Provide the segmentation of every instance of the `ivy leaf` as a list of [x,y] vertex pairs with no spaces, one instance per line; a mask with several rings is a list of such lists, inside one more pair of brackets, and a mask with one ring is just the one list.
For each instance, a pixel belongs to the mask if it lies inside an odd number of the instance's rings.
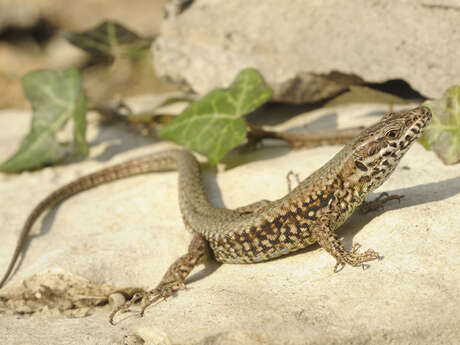
[[62,145],[57,142],[56,135],[69,119],[73,118],[75,122],[74,131],[74,141],[77,152],[82,155],[87,155],[88,149],[85,139],[86,125],[86,100],[81,88],[81,76],[78,70],[72,68],[61,72],[50,70],[39,70],[28,73],[23,77],[22,82],[25,94],[32,106],[33,116],[30,131],[24,138],[17,152],[0,165],[0,171],[11,173],[30,169],[34,169],[44,165],[56,162],[63,158],[65,151]]
[[63,32],[63,36],[72,44],[86,51],[96,59],[103,62],[112,62],[115,58],[120,56],[127,57],[136,57],[149,50],[153,38],[143,38],[118,23],[114,21],[105,21],[96,27],[90,30],[81,33]]
[[257,70],[249,68],[241,71],[228,89],[214,89],[201,99],[191,104],[178,116],[166,125],[159,134],[160,138],[173,141],[187,148],[201,153],[207,156],[211,165],[216,165],[228,151],[243,143],[246,137],[246,123],[242,116],[251,112],[269,100],[273,92],[265,83],[263,78]]
[[433,150],[441,159],[446,164],[454,164],[460,162],[460,86],[456,85],[449,88],[439,100],[426,101],[424,104],[431,109],[433,116],[432,122],[419,140],[425,148]]

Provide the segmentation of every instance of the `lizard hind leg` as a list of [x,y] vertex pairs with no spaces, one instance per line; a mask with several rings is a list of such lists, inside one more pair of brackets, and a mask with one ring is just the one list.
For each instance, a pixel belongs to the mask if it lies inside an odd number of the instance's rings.
[[[245,206],[239,207],[234,210],[240,213],[240,215],[256,213],[263,212],[268,205],[272,204],[270,200],[263,199],[263,200],[258,201]],[[288,188],[288,192],[291,192],[293,188],[292,187],[291,177],[294,176],[296,180],[297,184],[300,184],[300,180],[299,175],[291,170],[292,171],[289,171],[286,177]]]
[[143,316],[145,309],[160,299],[165,299],[172,296],[179,290],[185,288],[184,279],[190,274],[194,267],[206,261],[209,257],[209,249],[208,244],[204,237],[198,234],[194,234],[189,246],[187,253],[179,258],[170,266],[158,285],[154,289],[147,291],[140,289],[134,289],[132,294],[130,300],[115,308],[111,313],[109,317],[109,322],[113,325],[113,320],[117,312],[128,311],[129,307],[141,300],[141,308],[140,315]]
[[405,196],[401,195],[395,195],[397,194],[390,195],[386,192],[382,192],[376,199],[372,201],[363,201],[361,205],[359,207],[360,213],[364,214],[381,209],[384,205],[387,202],[391,200],[398,200],[398,203]]
[[[271,204],[270,200],[263,199],[263,200],[258,201],[245,206],[239,207],[234,210],[240,213],[240,215],[256,213],[263,212],[265,208]],[[299,175],[291,170],[292,171],[289,171],[286,177],[288,189],[289,194],[291,192],[293,188],[292,187],[291,176],[295,177],[298,186],[299,183],[300,185],[300,180]]]
[[372,248],[360,253],[358,250],[361,244],[355,243],[350,251],[347,251],[337,237],[336,233],[329,229],[327,225],[323,224],[317,226],[312,229],[312,233],[320,246],[336,259],[336,264],[334,268],[334,272],[338,272],[347,264],[355,267],[360,266],[366,268],[364,263],[375,259],[382,259]]

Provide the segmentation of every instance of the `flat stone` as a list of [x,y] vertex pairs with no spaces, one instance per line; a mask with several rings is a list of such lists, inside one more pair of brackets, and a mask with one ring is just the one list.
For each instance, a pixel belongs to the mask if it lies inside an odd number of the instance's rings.
[[[338,231],[348,249],[357,241],[364,249],[373,248],[385,258],[370,263],[369,269],[346,267],[339,273],[332,273],[335,262],[326,252],[314,246],[297,254],[258,264],[238,265],[213,265],[203,270],[200,266],[187,281],[188,289],[167,300],[150,307],[141,319],[136,312],[120,314],[114,327],[108,324],[109,307],[76,310],[62,314],[51,305],[35,310],[33,304],[21,310],[32,315],[16,315],[8,307],[0,317],[0,338],[5,345],[19,344],[56,345],[64,342],[78,344],[254,344],[363,344],[454,344],[458,339],[458,318],[460,271],[458,256],[460,249],[460,174],[458,166],[444,166],[432,152],[426,151],[417,142],[406,155],[391,177],[370,199],[384,191],[405,196],[401,201],[386,204],[384,210],[364,215],[356,214]],[[22,284],[24,280],[79,294],[68,299],[81,299],[86,285],[95,299],[99,287],[154,287],[173,260],[185,253],[191,235],[184,230],[178,206],[176,172],[168,172],[135,177],[105,185],[74,196],[49,212],[35,224],[32,236],[20,265],[0,294],[0,312],[7,292],[26,291],[34,284]],[[23,222],[33,207],[53,190],[82,175],[142,154],[163,150],[172,145],[130,134],[121,126],[96,127],[91,120],[88,134],[92,153],[88,160],[17,175],[0,175],[0,239],[0,275],[8,264]],[[293,151],[281,146],[267,146],[254,152],[230,157],[226,171],[205,170],[204,179],[210,200],[216,205],[234,208],[262,199],[276,199],[287,193],[286,176],[291,169],[305,178],[331,158],[341,147],[335,146]],[[294,118],[282,125],[283,129],[305,127],[326,117],[341,128],[374,123],[387,107],[379,105],[351,105],[346,107],[321,109]],[[7,135],[0,137],[0,162],[9,157],[29,127],[30,113],[4,109],[0,114],[0,126]]]

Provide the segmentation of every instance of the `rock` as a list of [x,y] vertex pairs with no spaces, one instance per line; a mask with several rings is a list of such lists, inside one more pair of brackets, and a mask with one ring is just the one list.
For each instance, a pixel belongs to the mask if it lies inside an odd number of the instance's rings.
[[266,344],[266,343],[256,339],[243,332],[239,331],[234,331],[230,332],[227,332],[208,337],[194,344],[195,345],[232,345],[236,344],[241,345],[262,345]]
[[[460,249],[460,172],[458,166],[444,166],[436,156],[416,142],[391,177],[370,199],[384,191],[405,196],[401,201],[386,204],[385,209],[364,215],[357,213],[337,231],[348,250],[358,241],[364,249],[373,248],[385,257],[380,261],[372,261],[368,269],[346,267],[338,273],[332,273],[336,261],[326,252],[314,246],[296,254],[259,264],[199,266],[186,281],[188,289],[147,309],[143,318],[138,317],[139,306],[133,306],[133,312],[117,314],[115,327],[108,324],[109,307],[96,307],[88,314],[88,305],[74,309],[72,316],[54,314],[52,309],[29,316],[8,314],[5,293],[16,289],[19,294],[32,285],[30,278],[36,275],[34,286],[42,286],[40,279],[49,286],[49,292],[67,291],[75,300],[86,294],[97,298],[106,295],[105,286],[120,288],[131,286],[153,288],[173,261],[186,251],[190,235],[184,229],[178,206],[176,172],[152,173],[115,182],[76,195],[48,212],[35,225],[22,260],[0,295],[0,325],[1,345],[26,344],[55,345],[64,343],[88,345],[172,343],[177,344],[368,344],[382,345],[395,344],[453,344],[458,342],[458,318],[460,271],[458,256]],[[23,222],[30,211],[40,200],[58,187],[82,175],[133,157],[169,148],[170,144],[158,142],[127,132],[124,126],[98,126],[91,119],[88,130],[88,139],[92,145],[90,159],[16,175],[0,174],[0,275],[4,271],[11,256]],[[222,172],[205,169],[204,178],[209,197],[216,206],[234,208],[263,199],[275,200],[287,192],[286,175],[291,170],[305,178],[332,157],[341,147],[335,146],[293,151],[283,146],[267,146],[254,152],[233,156],[232,168]],[[297,116],[283,124],[284,129],[302,127],[334,117],[341,128],[374,123],[387,106],[373,104],[321,109]],[[0,114],[0,126],[5,134],[0,136],[0,162],[12,153],[29,127],[30,113],[4,109]],[[48,269],[71,274],[69,279],[49,280]],[[22,312],[34,313],[34,305]],[[78,277],[94,282],[90,286]]]
[[460,12],[455,1],[434,0],[422,2],[411,1],[395,2],[362,0],[345,2],[337,0],[328,0],[317,2],[296,0],[280,2],[276,0],[255,1],[197,0],[182,11],[170,11],[163,24],[161,34],[153,46],[155,67],[158,74],[202,94],[215,87],[227,86],[239,71],[246,67],[254,67],[260,70],[274,90],[274,100],[297,103],[317,101],[334,95],[352,85],[368,82],[377,83],[395,79],[403,79],[419,92],[428,97],[439,97],[447,87],[460,82],[460,65],[458,61],[458,52]]

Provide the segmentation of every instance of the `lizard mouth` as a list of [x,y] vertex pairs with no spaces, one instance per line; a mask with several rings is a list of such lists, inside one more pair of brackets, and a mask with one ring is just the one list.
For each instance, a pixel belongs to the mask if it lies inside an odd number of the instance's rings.
[[426,106],[421,106],[419,107],[414,109],[413,111],[415,114],[415,118],[412,126],[410,126],[410,131],[411,131],[418,137],[422,133],[424,129],[432,119],[432,113],[430,109]]

